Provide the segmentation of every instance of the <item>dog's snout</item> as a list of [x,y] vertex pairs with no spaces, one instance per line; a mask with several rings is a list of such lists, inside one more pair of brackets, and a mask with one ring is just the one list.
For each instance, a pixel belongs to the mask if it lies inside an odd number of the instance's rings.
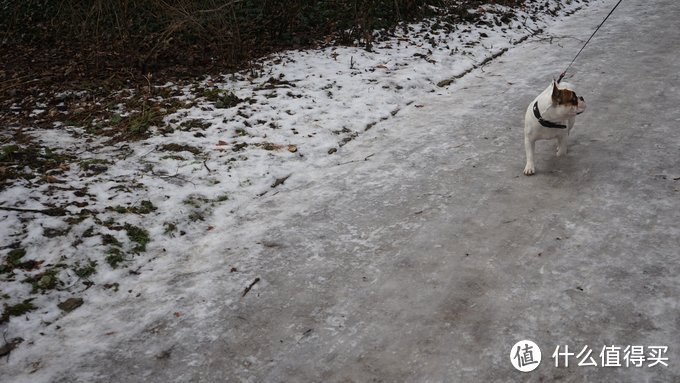
[[578,97],[579,101],[585,101],[583,97],[581,96]]

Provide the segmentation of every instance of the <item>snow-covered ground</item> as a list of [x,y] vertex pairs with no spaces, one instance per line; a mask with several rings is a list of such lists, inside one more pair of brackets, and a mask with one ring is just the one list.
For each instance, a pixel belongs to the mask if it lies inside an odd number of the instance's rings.
[[[164,117],[165,125],[144,141],[111,143],[82,127],[66,126],[26,131],[44,146],[74,155],[77,159],[39,180],[15,180],[0,191],[0,207],[43,211],[0,210],[0,242],[1,246],[0,301],[7,319],[0,326],[6,341],[22,338],[0,364],[0,372],[15,381],[48,381],[83,355],[112,347],[143,328],[150,328],[161,318],[173,317],[180,321],[190,313],[193,321],[231,303],[256,281],[257,270],[267,266],[256,259],[230,257],[230,250],[269,245],[258,242],[270,223],[251,219],[255,212],[267,212],[269,202],[281,188],[299,188],[324,182],[325,169],[358,159],[352,156],[352,140],[380,139],[381,132],[390,129],[390,118],[411,108],[427,108],[418,101],[431,92],[447,93],[441,82],[461,75],[557,20],[588,4],[586,0],[573,0],[559,6],[555,0],[548,0],[549,8],[539,9],[545,2],[517,10],[496,6],[484,6],[469,11],[482,14],[480,23],[457,25],[453,31],[431,30],[432,21],[405,26],[393,37],[378,40],[370,51],[359,47],[329,47],[313,50],[283,52],[263,60],[252,70],[210,79],[182,89],[172,84],[157,86],[151,94],[169,88],[182,93],[176,100],[189,106]],[[228,269],[233,279],[216,281],[209,277],[216,268]],[[275,219],[304,210],[306,206],[289,206],[287,212],[270,212]],[[44,105],[36,105],[35,116],[45,113]]]

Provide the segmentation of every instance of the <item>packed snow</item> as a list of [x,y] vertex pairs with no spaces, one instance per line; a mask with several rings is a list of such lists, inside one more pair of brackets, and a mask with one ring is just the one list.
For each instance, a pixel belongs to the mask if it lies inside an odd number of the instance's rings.
[[[425,106],[418,103],[427,93],[447,93],[446,84],[545,28],[549,24],[587,5],[587,1],[573,0],[559,6],[557,0],[548,0],[548,8],[539,9],[544,3],[514,10],[501,6],[482,6],[469,12],[481,14],[479,22],[458,24],[454,30],[432,29],[435,20],[401,26],[394,36],[376,39],[371,49],[335,46],[279,53],[258,62],[251,69],[183,87],[172,84],[153,86],[152,96],[164,88],[180,92],[174,99],[186,106],[164,117],[165,124],[145,140],[111,142],[81,127],[65,125],[26,131],[42,145],[78,158],[41,181],[18,179],[0,189],[0,206],[17,210],[0,210],[0,259],[5,268],[0,275],[0,299],[4,311],[23,302],[30,308],[0,323],[1,343],[21,338],[0,363],[2,379],[30,382],[50,381],[57,373],[68,370],[82,356],[115,347],[138,332],[170,318],[174,320],[173,331],[191,331],[180,325],[189,315],[193,321],[228,306],[251,286],[252,292],[267,285],[265,280],[254,283],[259,268],[267,267],[253,259],[231,257],[231,250],[263,246],[261,235],[271,223],[250,218],[268,210],[268,203],[279,191],[324,182],[324,169],[355,160],[351,144],[369,134],[379,141],[381,131],[389,130],[392,116]],[[210,277],[216,269],[229,271],[230,278],[216,281]],[[289,206],[283,215],[303,211],[305,206]],[[34,115],[45,113],[46,105],[35,105]],[[114,107],[123,118],[129,112],[120,104]],[[63,304],[70,298],[75,299],[75,308]],[[281,219],[282,211],[270,214]],[[82,91],[70,96],[83,97]]]

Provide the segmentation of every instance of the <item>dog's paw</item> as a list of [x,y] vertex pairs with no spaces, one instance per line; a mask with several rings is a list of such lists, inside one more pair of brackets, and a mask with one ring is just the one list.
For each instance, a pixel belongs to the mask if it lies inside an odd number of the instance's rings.
[[533,165],[534,164],[527,164],[525,167],[524,171],[524,175],[530,176],[535,174],[535,169]]

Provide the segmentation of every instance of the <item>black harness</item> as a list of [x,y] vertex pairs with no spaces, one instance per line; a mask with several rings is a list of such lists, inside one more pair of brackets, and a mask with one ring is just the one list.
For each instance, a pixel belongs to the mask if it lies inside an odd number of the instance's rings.
[[533,106],[533,112],[538,121],[543,127],[561,129],[566,129],[567,127],[566,125],[560,124],[555,123],[550,121],[544,120],[541,116],[538,106],[538,101],[536,101]]

